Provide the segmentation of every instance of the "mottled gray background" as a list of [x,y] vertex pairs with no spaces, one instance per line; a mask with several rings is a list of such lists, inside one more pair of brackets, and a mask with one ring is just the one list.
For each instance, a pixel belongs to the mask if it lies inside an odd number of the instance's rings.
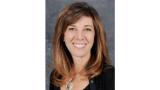
[[95,8],[98,12],[102,21],[104,24],[105,30],[107,34],[107,41],[110,55],[111,61],[111,62],[114,66],[115,54],[115,22],[115,16],[114,18],[115,12],[115,4],[114,0],[46,0],[46,32],[46,50],[46,90],[49,90],[49,79],[50,73],[53,69],[53,66],[51,62],[51,37],[54,30],[55,21],[56,17],[60,11],[61,10],[63,9],[65,5],[69,4],[76,1],[83,1],[87,2]]

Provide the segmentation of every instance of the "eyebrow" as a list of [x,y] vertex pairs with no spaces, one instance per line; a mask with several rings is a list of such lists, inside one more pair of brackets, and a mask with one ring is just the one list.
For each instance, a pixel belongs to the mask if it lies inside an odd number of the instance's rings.
[[[93,25],[84,25],[84,27],[89,27],[93,28]],[[76,27],[76,26],[72,24],[73,25],[69,25],[69,26]]]
[[68,26],[77,27],[75,25],[71,24],[72,25],[68,25]]
[[89,27],[93,28],[93,26],[91,25],[85,25],[85,27]]

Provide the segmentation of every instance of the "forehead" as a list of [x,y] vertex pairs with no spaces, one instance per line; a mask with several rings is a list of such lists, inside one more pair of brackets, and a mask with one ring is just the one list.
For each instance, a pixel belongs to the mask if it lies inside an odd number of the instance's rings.
[[93,26],[93,21],[91,17],[83,16],[81,18],[74,23],[70,25],[84,25],[87,26],[85,25]]

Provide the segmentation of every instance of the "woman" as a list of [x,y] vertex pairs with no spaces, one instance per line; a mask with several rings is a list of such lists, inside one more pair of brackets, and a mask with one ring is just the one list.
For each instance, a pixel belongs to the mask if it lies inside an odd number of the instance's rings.
[[52,73],[51,72],[50,85],[50,90],[114,90],[114,69],[109,63],[109,57],[106,42],[105,32],[97,11],[86,3],[84,2],[78,2],[74,3],[69,6],[65,7],[59,15],[56,22],[54,35],[53,40],[53,59],[54,67],[55,67]]

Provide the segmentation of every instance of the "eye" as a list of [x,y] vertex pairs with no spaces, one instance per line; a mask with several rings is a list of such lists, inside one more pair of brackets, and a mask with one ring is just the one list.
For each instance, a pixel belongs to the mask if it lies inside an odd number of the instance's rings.
[[71,27],[67,29],[71,31],[75,30],[75,28]]
[[92,31],[92,29],[88,28],[84,29],[87,31]]

